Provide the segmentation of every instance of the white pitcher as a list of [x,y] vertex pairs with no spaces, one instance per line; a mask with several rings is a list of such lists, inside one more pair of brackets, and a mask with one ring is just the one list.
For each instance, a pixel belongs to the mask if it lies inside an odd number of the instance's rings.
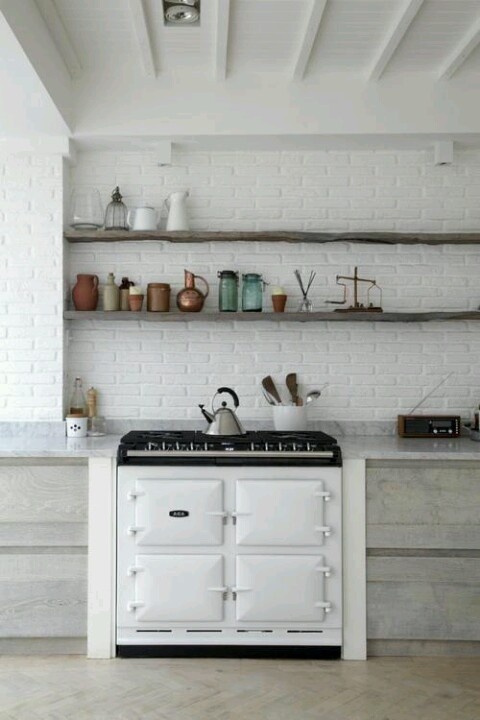
[[142,207],[134,208],[127,213],[127,223],[130,229],[136,231],[155,231],[157,228],[159,219],[159,215],[158,211],[151,207],[146,206]]
[[167,231],[189,231],[189,227],[187,211],[186,200],[189,195],[189,191],[180,191],[171,193],[165,201],[168,211],[169,210],[166,228]]

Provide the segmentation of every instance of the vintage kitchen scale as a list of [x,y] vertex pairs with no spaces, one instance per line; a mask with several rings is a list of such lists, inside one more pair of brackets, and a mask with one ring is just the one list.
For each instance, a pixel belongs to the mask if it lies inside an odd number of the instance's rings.
[[[334,312],[383,312],[381,305],[382,291],[374,279],[362,278],[358,276],[358,268],[355,266],[353,276],[346,276],[336,275],[336,284],[343,287],[343,300],[337,301],[326,301],[327,304],[332,304],[343,305],[347,303],[348,290],[347,281],[353,282],[353,305],[343,308],[336,308]],[[366,294],[366,304],[359,302],[359,283],[369,283]],[[378,294],[379,304],[375,305],[371,300],[372,290]]]

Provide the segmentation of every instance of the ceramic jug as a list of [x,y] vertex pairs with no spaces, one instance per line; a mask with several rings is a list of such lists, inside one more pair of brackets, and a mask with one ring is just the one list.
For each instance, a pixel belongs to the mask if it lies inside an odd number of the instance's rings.
[[168,211],[168,215],[166,229],[168,231],[189,231],[189,227],[187,211],[186,200],[189,195],[189,191],[178,191],[170,194],[170,195],[165,201]]
[[[207,282],[203,277],[196,275],[189,271],[185,270],[185,286],[177,295],[177,306],[181,312],[199,312],[202,308],[205,300],[209,293],[209,286]],[[203,293],[195,287],[195,279],[202,280],[206,287],[205,293]]]
[[158,211],[151,207],[146,206],[142,207],[134,208],[127,213],[127,223],[130,229],[134,231],[155,231],[157,228],[159,219],[159,215]]
[[81,274],[77,274],[77,282],[72,291],[72,298],[75,309],[81,311],[93,311],[97,309],[98,301],[98,275]]

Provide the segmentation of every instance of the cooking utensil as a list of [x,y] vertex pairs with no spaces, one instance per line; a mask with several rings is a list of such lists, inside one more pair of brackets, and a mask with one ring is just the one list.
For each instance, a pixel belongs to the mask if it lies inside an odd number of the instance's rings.
[[306,398],[306,402],[307,406],[309,404],[320,397],[322,392],[328,385],[328,383],[326,383],[319,389],[310,391],[307,395]]
[[299,405],[298,386],[297,381],[297,377],[296,373],[288,373],[285,381],[291,397],[293,405]]
[[282,401],[275,384],[271,376],[267,376],[262,379],[262,385],[265,390],[274,398],[277,404],[281,405]]
[[263,394],[268,403],[269,404],[273,406],[277,406],[278,404],[274,398],[264,389],[266,388],[262,388],[263,392]]

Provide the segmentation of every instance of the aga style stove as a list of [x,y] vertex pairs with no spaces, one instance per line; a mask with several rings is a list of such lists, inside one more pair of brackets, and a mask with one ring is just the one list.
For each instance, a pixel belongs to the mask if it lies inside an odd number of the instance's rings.
[[117,564],[117,649],[119,656],[232,654],[241,656],[255,654],[318,656],[339,655],[342,639],[341,451],[334,438],[319,432],[251,432],[241,436],[212,436],[197,432],[131,432],[123,437],[118,450]]

